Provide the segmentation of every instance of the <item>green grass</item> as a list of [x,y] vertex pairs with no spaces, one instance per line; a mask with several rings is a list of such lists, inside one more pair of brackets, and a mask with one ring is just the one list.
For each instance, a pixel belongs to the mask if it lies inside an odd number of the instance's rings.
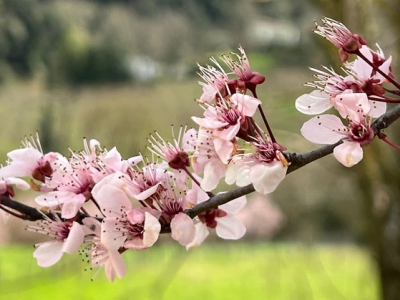
[[354,246],[321,245],[309,247],[295,244],[249,244],[224,242],[219,244],[206,244],[188,252],[182,247],[169,244],[162,244],[144,251],[133,251],[123,254],[127,265],[127,276],[112,283],[107,281],[103,270],[90,282],[95,271],[82,271],[87,266],[76,256],[66,256],[55,266],[45,269],[38,267],[32,256],[33,248],[24,246],[15,246],[4,248],[0,251],[0,299],[160,299],[286,299],[290,300],[303,299],[360,299],[364,300],[378,299],[377,280],[366,251]]

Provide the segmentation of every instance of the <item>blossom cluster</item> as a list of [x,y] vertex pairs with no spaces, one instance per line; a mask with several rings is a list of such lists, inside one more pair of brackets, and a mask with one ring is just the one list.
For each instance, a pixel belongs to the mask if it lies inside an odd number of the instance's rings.
[[[116,147],[109,150],[103,148],[97,140],[84,141],[84,150],[77,152],[71,150],[68,158],[57,152],[43,153],[38,136],[22,140],[22,148],[9,152],[7,165],[0,169],[3,196],[11,198],[15,196],[13,186],[22,189],[32,189],[40,194],[34,198],[42,217],[36,224],[27,226],[27,230],[48,235],[52,240],[36,244],[34,255],[39,266],[48,267],[58,262],[64,253],[71,254],[79,252],[87,258],[92,267],[104,266],[106,275],[111,281],[125,274],[125,265],[121,254],[129,250],[137,250],[149,248],[155,244],[161,233],[170,233],[173,240],[189,249],[202,243],[209,234],[209,229],[214,229],[218,236],[225,239],[240,239],[247,230],[235,214],[247,204],[245,196],[205,211],[192,218],[185,212],[212,197],[222,178],[229,184],[245,185],[253,183],[257,191],[263,194],[273,191],[284,177],[288,164],[281,151],[285,149],[275,141],[273,136],[264,133],[253,117],[262,102],[256,98],[256,86],[266,80],[263,76],[251,70],[245,51],[241,48],[236,60],[224,55],[221,59],[230,71],[226,72],[216,60],[212,59],[216,66],[199,67],[199,73],[202,78],[203,93],[197,103],[204,108],[204,117],[193,117],[193,121],[199,125],[198,130],[181,127],[176,137],[172,128],[172,141],[166,141],[156,131],[148,140],[152,159],[140,155],[126,159],[122,158]],[[1,205],[2,210],[21,218],[25,217]],[[29,184],[21,178],[29,177]],[[249,90],[253,96],[245,94]]]
[[[39,266],[48,267],[58,262],[64,254],[82,253],[93,267],[104,267],[106,275],[111,281],[126,274],[123,252],[149,248],[155,244],[162,233],[170,234],[172,239],[188,249],[201,244],[207,238],[210,229],[215,229],[216,234],[223,239],[240,239],[247,230],[235,214],[247,204],[244,196],[194,215],[188,213],[191,209],[213,197],[218,190],[221,180],[230,185],[235,184],[240,187],[251,184],[259,194],[272,193],[285,177],[290,163],[284,147],[276,141],[257,94],[257,86],[265,82],[265,77],[252,70],[244,49],[239,46],[239,54],[223,55],[219,59],[211,58],[212,65],[198,66],[203,92],[197,102],[204,110],[204,115],[191,117],[198,129],[181,127],[177,135],[172,131],[172,139],[166,140],[156,132],[148,138],[151,159],[141,154],[127,159],[122,158],[116,147],[108,151],[96,140],[84,141],[84,150],[76,152],[71,150],[68,158],[57,152],[43,153],[38,136],[22,140],[22,148],[8,152],[8,163],[0,169],[0,195],[11,199],[15,197],[14,186],[23,190],[32,189],[40,194],[35,198],[41,218],[33,225],[28,225],[27,230],[47,235],[51,240],[35,245],[34,255]],[[322,115],[314,117],[303,125],[301,132],[306,139],[319,144],[334,144],[341,141],[335,148],[334,155],[344,165],[350,167],[362,159],[362,147],[371,142],[377,134],[370,121],[386,112],[386,102],[398,101],[386,95],[387,91],[383,85],[385,81],[395,82],[391,69],[391,57],[386,59],[381,50],[372,51],[361,37],[352,33],[341,23],[328,19],[323,19],[324,26],[317,25],[316,32],[335,44],[343,61],[345,77],[326,67],[323,71],[315,70],[317,80],[308,84],[316,90],[296,99],[296,108],[306,114],[320,114],[333,107],[346,122],[345,126],[337,115]],[[24,220],[24,214],[0,203],[0,210]],[[259,111],[264,124],[259,125],[253,117]],[[348,62],[349,54],[356,54],[357,58],[352,62]],[[23,178],[29,178],[28,184]]]
[[[374,51],[367,46],[367,42],[358,35],[353,33],[342,24],[329,18],[324,18],[321,26],[316,24],[315,32],[333,43],[339,50],[339,56],[344,63],[341,69],[344,75],[340,75],[331,68],[325,67],[321,70],[311,68],[315,73],[316,81],[305,84],[315,89],[311,93],[300,96],[296,101],[296,109],[307,115],[319,114],[305,123],[301,129],[301,133],[307,140],[319,144],[334,144],[342,140],[342,143],[334,148],[334,157],[347,168],[359,163],[363,157],[362,147],[369,144],[374,138],[376,134],[371,126],[373,118],[378,118],[386,112],[387,102],[398,102],[398,99],[393,99],[387,95],[387,90],[384,86],[385,82],[395,82],[391,67],[392,57],[386,58],[382,50],[377,46],[378,50]],[[332,114],[320,115],[331,108],[335,108],[341,118]],[[355,59],[349,63],[350,54],[355,55]],[[344,124],[341,119],[345,120]]]

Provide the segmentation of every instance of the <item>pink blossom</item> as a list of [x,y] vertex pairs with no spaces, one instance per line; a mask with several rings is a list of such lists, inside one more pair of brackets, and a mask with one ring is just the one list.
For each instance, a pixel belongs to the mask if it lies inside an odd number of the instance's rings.
[[125,275],[126,271],[126,267],[121,255],[118,250],[111,250],[107,249],[102,245],[100,237],[101,235],[101,223],[94,218],[85,218],[83,220],[85,236],[85,242],[89,245],[81,252],[87,257],[89,257],[88,262],[90,262],[92,267],[100,267],[104,266],[106,275],[108,279],[112,282],[117,275],[120,279]]
[[0,179],[0,195],[3,195],[7,197],[14,198],[15,194],[13,186],[14,184],[18,189],[23,190],[27,190],[31,187],[30,186],[27,182],[19,178],[13,177],[10,177],[6,178]]
[[362,159],[363,155],[362,146],[366,145],[371,142],[375,135],[370,123],[370,117],[364,115],[364,111],[353,112],[355,111],[350,111],[350,115],[348,117],[349,122],[346,127],[337,116],[331,115],[324,115],[315,117],[305,123],[301,130],[302,135],[307,139],[312,142],[320,144],[333,144],[343,139],[343,143],[335,147],[334,152],[335,158],[345,166],[350,167],[358,163]]
[[81,246],[84,240],[84,232],[81,225],[76,222],[62,221],[57,214],[53,213],[51,218],[45,215],[43,220],[37,223],[37,225],[31,225],[27,227],[28,230],[44,234],[53,238],[53,240],[35,245],[36,249],[33,255],[37,260],[39,266],[44,267],[48,267],[58,262],[64,253],[73,254],[77,252]]
[[203,174],[203,179],[201,182],[201,186],[204,190],[208,191],[212,191],[217,187],[220,180],[226,173],[226,164],[223,163],[219,155],[217,154],[214,143],[213,130],[205,128],[200,126],[198,133],[196,134],[197,140],[194,142],[195,146],[195,151],[192,156],[192,166],[196,174]]
[[286,176],[288,164],[281,152],[283,148],[277,144],[265,140],[260,136],[252,142],[255,153],[234,156],[228,166],[225,179],[226,183],[231,184],[235,183],[239,186],[244,186],[252,183],[256,191],[262,194],[272,193]]
[[45,182],[45,178],[51,176],[53,172],[52,164],[57,158],[60,155],[56,153],[49,153],[45,155],[39,150],[30,147],[14,150],[8,153],[7,155],[12,161],[6,166],[0,169],[0,177],[19,177],[32,176],[33,178],[42,182]]
[[202,213],[198,217],[199,222],[196,225],[196,234],[192,242],[187,245],[187,250],[202,243],[209,233],[208,228],[215,229],[218,236],[224,239],[230,239],[235,240],[241,238],[245,234],[246,230],[245,226],[243,224],[235,215],[246,205],[247,201],[245,196],[243,196],[220,206]]
[[161,214],[153,209],[133,209],[130,200],[124,191],[110,184],[106,184],[95,194],[97,202],[100,206],[105,217],[102,224],[101,239],[103,245],[110,250],[117,250],[122,247],[136,249],[142,249],[150,247],[157,241],[161,227],[158,218]]
[[91,199],[91,190],[94,184],[92,180],[86,164],[83,160],[79,161],[76,161],[72,164],[64,158],[59,158],[54,164],[55,170],[51,178],[46,182],[46,186],[54,189],[54,191],[43,194],[35,198],[35,200],[39,205],[51,207],[56,207],[62,204],[62,217],[68,219],[75,217],[79,210],[87,200]]
[[202,127],[212,129],[214,149],[223,163],[226,164],[232,155],[234,150],[234,143],[231,141],[240,133],[245,134],[249,128],[249,121],[247,117],[252,117],[257,109],[258,106],[261,102],[257,99],[250,96],[237,93],[226,99],[222,99],[213,106],[209,105],[204,114],[205,118],[192,117],[193,120]]

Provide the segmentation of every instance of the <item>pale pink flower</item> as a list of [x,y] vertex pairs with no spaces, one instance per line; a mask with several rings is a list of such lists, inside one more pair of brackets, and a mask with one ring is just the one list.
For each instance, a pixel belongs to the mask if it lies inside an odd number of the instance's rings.
[[43,154],[39,139],[37,136],[36,141],[32,138],[32,142],[27,139],[22,140],[23,148],[11,151],[7,155],[11,161],[10,161],[8,165],[0,169],[0,177],[20,177],[31,176],[35,179],[44,183],[46,179],[52,175],[53,171],[52,163],[61,155],[53,152],[47,154]]
[[245,186],[252,183],[256,191],[262,194],[270,193],[274,191],[285,177],[287,171],[288,163],[281,152],[284,148],[277,144],[263,139],[260,136],[251,143],[255,151],[255,153],[234,156],[228,166],[225,179],[226,183],[231,184],[235,183],[239,186]]
[[176,240],[182,245],[186,245],[193,240],[195,233],[195,229],[193,220],[189,216],[185,214],[186,209],[192,208],[193,203],[193,199],[188,199],[187,195],[185,190],[180,190],[174,186],[168,185],[155,197],[152,197],[154,206],[158,208],[161,212],[160,222],[170,224],[171,228],[171,237]]
[[188,168],[191,164],[188,152],[194,150],[193,145],[193,141],[195,138],[196,131],[193,129],[187,130],[186,125],[185,128],[181,127],[177,138],[175,137],[173,127],[172,130],[172,136],[173,138],[172,143],[165,141],[156,131],[154,136],[152,134],[148,140],[151,146],[147,148],[154,154],[166,161],[175,177],[177,185],[183,188],[186,188],[186,183],[187,177],[191,174]]
[[246,205],[247,201],[245,196],[243,196],[218,207],[199,214],[197,218],[199,221],[196,225],[196,234],[192,242],[187,245],[187,250],[202,243],[209,233],[208,228],[215,229],[217,235],[224,239],[237,240],[245,235],[246,229],[242,222],[235,215]]
[[320,144],[333,144],[341,140],[344,142],[334,148],[334,157],[345,166],[350,167],[358,163],[362,159],[363,155],[362,146],[366,145],[372,141],[375,135],[370,123],[370,119],[367,113],[361,110],[356,112],[350,111],[348,117],[349,122],[347,126],[343,125],[342,121],[337,116],[331,115],[323,115],[315,117],[305,123],[301,130],[302,135],[307,139],[312,142]]
[[[195,142],[195,151],[192,156],[192,166],[195,172],[199,175],[203,173],[203,179],[201,182],[201,186],[204,190],[208,191],[212,191],[217,187],[220,180],[225,175],[226,171],[226,164],[224,164],[215,149],[213,131],[212,129],[208,129],[200,126],[199,130],[196,136],[197,138]],[[230,158],[226,158],[227,161]]]
[[349,54],[353,54],[357,52],[362,46],[362,45],[366,45],[366,41],[360,36],[351,32],[346,26],[339,22],[335,20],[328,18],[321,19],[323,26],[321,26],[315,23],[316,27],[314,32],[321,36],[325,38],[336,46],[339,50],[339,56],[343,62],[348,60]]
[[96,191],[95,197],[97,202],[102,209],[102,212],[105,217],[102,224],[101,235],[102,244],[109,250],[117,250],[122,247],[136,249],[142,249],[150,247],[157,241],[161,228],[158,218],[161,214],[153,209],[142,208],[140,209],[133,209],[132,204],[124,191],[110,184],[103,186],[100,190]]
[[126,271],[126,267],[121,255],[118,250],[111,250],[107,249],[102,245],[100,237],[101,235],[101,223],[97,219],[93,218],[85,218],[83,220],[85,236],[85,243],[87,246],[82,250],[82,254],[86,257],[88,257],[87,262],[91,263],[91,267],[100,267],[104,266],[106,275],[108,279],[112,282],[117,275],[120,279],[125,275]]
[[75,161],[73,165],[64,158],[59,158],[54,164],[56,168],[51,178],[46,182],[46,186],[54,189],[54,191],[42,194],[34,199],[40,205],[53,208],[61,205],[62,207],[61,213],[63,218],[69,219],[75,217],[80,209],[87,200],[91,199],[91,190],[94,185],[87,167],[87,164],[83,161]]
[[261,103],[260,100],[247,95],[237,93],[228,98],[222,99],[213,106],[209,105],[204,114],[205,118],[192,117],[193,120],[202,127],[212,129],[214,149],[223,163],[227,164],[234,151],[234,143],[231,141],[240,133],[245,134],[249,128],[249,121],[247,117],[252,117]]
[[76,222],[62,221],[56,213],[52,213],[52,219],[46,215],[43,215],[44,219],[35,225],[31,225],[27,227],[27,230],[44,234],[55,239],[42,243],[40,243],[35,245],[36,249],[33,255],[37,260],[39,266],[44,267],[48,267],[58,262],[64,253],[73,254],[77,252],[83,243],[84,239],[84,231],[79,223]]
[[13,186],[14,184],[18,189],[23,190],[27,190],[31,187],[30,186],[27,182],[22,179],[14,177],[10,177],[6,178],[0,179],[0,195],[3,195],[7,197],[14,198],[15,194]]

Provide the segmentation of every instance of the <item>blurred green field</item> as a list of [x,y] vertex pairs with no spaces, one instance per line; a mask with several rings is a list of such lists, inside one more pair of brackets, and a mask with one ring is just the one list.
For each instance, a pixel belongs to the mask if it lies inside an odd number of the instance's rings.
[[378,299],[378,282],[366,250],[352,245],[321,245],[307,246],[299,244],[251,243],[225,242],[220,244],[206,244],[188,252],[181,246],[169,244],[161,244],[148,250],[125,253],[124,258],[127,264],[127,275],[122,279],[111,283],[107,281],[103,270],[91,281],[95,271],[83,271],[87,266],[76,256],[63,257],[58,264],[47,269],[39,268],[32,256],[33,248],[25,246],[18,245],[3,247],[0,251],[0,299],[225,299],[286,299],[290,300],[303,299],[353,299],[368,300]]

